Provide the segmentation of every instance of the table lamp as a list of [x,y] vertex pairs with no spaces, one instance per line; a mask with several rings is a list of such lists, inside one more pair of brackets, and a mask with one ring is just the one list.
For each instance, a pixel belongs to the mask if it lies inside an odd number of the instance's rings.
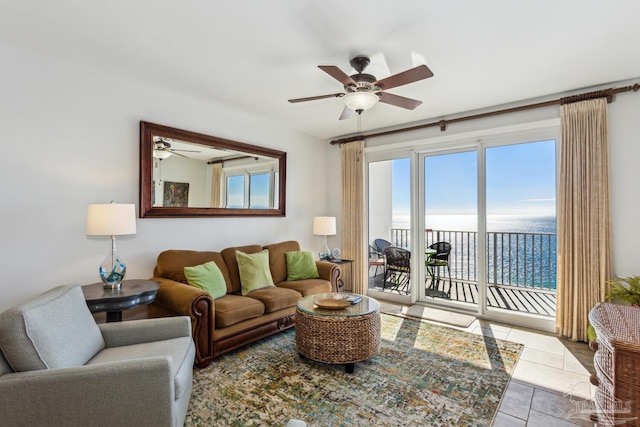
[[319,235],[324,236],[324,245],[322,250],[319,254],[320,260],[326,260],[331,259],[331,253],[329,248],[327,244],[327,236],[336,234],[336,217],[328,217],[314,217],[313,224],[313,235]]
[[117,204],[112,202],[108,204],[88,204],[87,217],[86,234],[93,236],[111,236],[111,251],[99,267],[99,274],[105,289],[116,291],[120,289],[122,281],[126,272],[126,266],[124,262],[117,253],[116,246],[116,235],[136,234],[136,216],[134,204]]

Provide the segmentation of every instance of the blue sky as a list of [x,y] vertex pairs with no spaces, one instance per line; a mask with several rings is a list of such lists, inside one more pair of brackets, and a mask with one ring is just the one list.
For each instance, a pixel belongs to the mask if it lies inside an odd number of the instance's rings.
[[242,208],[244,203],[244,175],[238,175],[236,176],[231,176],[227,178],[227,190],[228,196],[227,203],[227,207],[232,208]]
[[[555,215],[555,140],[487,148],[486,153],[487,213],[491,215]],[[427,215],[442,214],[475,214],[477,202],[477,158],[476,151],[426,157],[425,164],[425,195]],[[408,213],[410,200],[410,172],[408,159],[393,160],[393,196],[394,215]]]
[[[270,176],[268,173],[250,174],[250,191],[249,208],[264,209],[269,208],[269,190]],[[244,189],[245,185],[244,181],[245,175],[228,176],[227,183],[228,198],[227,207],[234,208],[242,208],[244,203]]]

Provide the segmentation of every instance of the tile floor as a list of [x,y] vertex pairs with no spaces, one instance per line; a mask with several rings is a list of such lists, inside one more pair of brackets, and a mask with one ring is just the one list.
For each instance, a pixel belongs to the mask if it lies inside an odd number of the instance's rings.
[[[590,373],[594,372],[593,365],[593,351],[584,343],[578,343],[560,339],[548,333],[477,319],[467,328],[457,327],[457,329],[520,343],[525,346],[518,362],[493,424],[494,427],[542,426],[546,427],[567,426],[595,426],[589,419],[588,411],[595,389],[589,382]],[[381,302],[383,312],[402,313],[407,311],[409,307]]]

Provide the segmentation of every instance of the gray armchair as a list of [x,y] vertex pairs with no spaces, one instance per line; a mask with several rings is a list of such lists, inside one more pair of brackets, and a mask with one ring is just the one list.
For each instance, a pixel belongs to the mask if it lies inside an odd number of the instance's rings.
[[81,289],[78,285],[57,287],[0,314],[0,425],[16,426],[183,426],[192,389],[192,372],[195,353],[189,317],[176,317],[101,324],[96,324],[86,305]]

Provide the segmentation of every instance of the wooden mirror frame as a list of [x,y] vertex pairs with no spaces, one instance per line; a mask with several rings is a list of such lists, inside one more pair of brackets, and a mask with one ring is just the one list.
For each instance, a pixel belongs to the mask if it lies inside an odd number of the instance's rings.
[[[285,217],[286,187],[286,152],[184,130],[142,121],[140,121],[140,162],[139,197],[139,212],[140,218],[192,217],[240,217],[249,216],[272,217]],[[278,199],[278,208],[272,209],[192,207],[160,207],[152,205],[153,181],[153,158],[154,137],[163,137],[216,148],[228,149],[254,155],[270,157],[277,159],[279,164]]]

